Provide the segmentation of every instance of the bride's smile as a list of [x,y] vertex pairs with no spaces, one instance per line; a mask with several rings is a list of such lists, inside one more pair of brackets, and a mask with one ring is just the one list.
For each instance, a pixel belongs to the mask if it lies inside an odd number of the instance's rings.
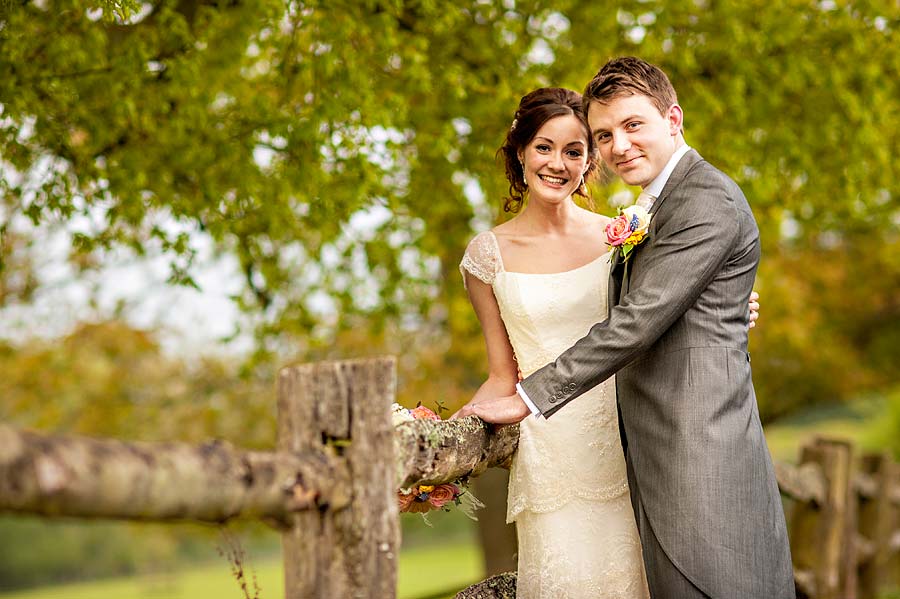
[[520,156],[523,166],[525,180],[529,189],[530,201],[558,204],[568,199],[583,182],[582,176],[588,164],[587,137],[584,125],[572,114],[558,116],[550,119],[537,131],[533,139],[529,142]]

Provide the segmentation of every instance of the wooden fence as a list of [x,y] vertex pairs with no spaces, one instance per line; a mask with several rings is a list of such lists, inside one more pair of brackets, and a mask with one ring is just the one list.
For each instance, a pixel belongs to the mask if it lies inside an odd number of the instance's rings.
[[852,444],[837,440],[817,439],[802,448],[798,467],[776,462],[776,473],[782,494],[794,501],[789,513],[789,531],[798,597],[816,599],[875,599],[882,592],[900,587],[900,467],[886,454],[868,454],[855,461]]
[[[419,420],[392,427],[389,408],[395,397],[395,361],[390,358],[318,363],[282,369],[278,381],[278,444],[275,452],[248,452],[217,441],[203,445],[134,443],[69,436],[43,435],[0,425],[0,512],[74,517],[221,523],[237,517],[262,519],[282,531],[286,599],[353,597],[381,599],[395,597],[398,552],[400,545],[396,489],[414,484],[447,482],[465,475],[476,476],[493,466],[505,466],[517,446],[518,427],[493,428],[473,418],[449,422]],[[804,449],[798,466],[777,462],[776,473],[783,495],[789,499],[789,525],[798,595],[815,599],[867,599],[900,582],[900,467],[885,455],[866,455],[856,465],[850,444],[820,439]],[[509,595],[515,578],[505,574],[460,592],[460,597],[501,597]]]

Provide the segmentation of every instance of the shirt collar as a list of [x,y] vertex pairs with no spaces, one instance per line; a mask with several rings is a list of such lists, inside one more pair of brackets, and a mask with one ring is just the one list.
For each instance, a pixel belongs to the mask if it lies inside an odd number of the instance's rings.
[[692,148],[686,144],[682,144],[672,155],[664,168],[654,180],[643,189],[644,192],[656,198],[660,196],[671,174],[680,160]]

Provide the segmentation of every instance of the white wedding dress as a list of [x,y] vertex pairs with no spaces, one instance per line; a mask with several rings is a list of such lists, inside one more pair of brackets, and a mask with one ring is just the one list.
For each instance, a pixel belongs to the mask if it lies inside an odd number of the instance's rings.
[[[528,417],[520,425],[519,445],[510,470],[507,522],[516,522],[518,542],[517,598],[522,599],[602,598],[617,599],[648,599],[640,542],[628,491],[626,468],[619,437],[614,380],[610,379],[574,400],[550,418]],[[551,274],[505,272],[495,234],[485,231],[470,241],[460,267],[492,287],[522,375],[526,376],[553,360],[587,333],[592,325],[607,318],[608,253],[577,269]]]

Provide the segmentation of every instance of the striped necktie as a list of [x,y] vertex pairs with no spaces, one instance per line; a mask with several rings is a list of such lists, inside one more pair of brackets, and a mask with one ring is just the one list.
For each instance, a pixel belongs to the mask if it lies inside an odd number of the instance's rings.
[[646,192],[642,191],[635,202],[635,206],[636,205],[645,209],[649,211],[656,199],[656,197]]

